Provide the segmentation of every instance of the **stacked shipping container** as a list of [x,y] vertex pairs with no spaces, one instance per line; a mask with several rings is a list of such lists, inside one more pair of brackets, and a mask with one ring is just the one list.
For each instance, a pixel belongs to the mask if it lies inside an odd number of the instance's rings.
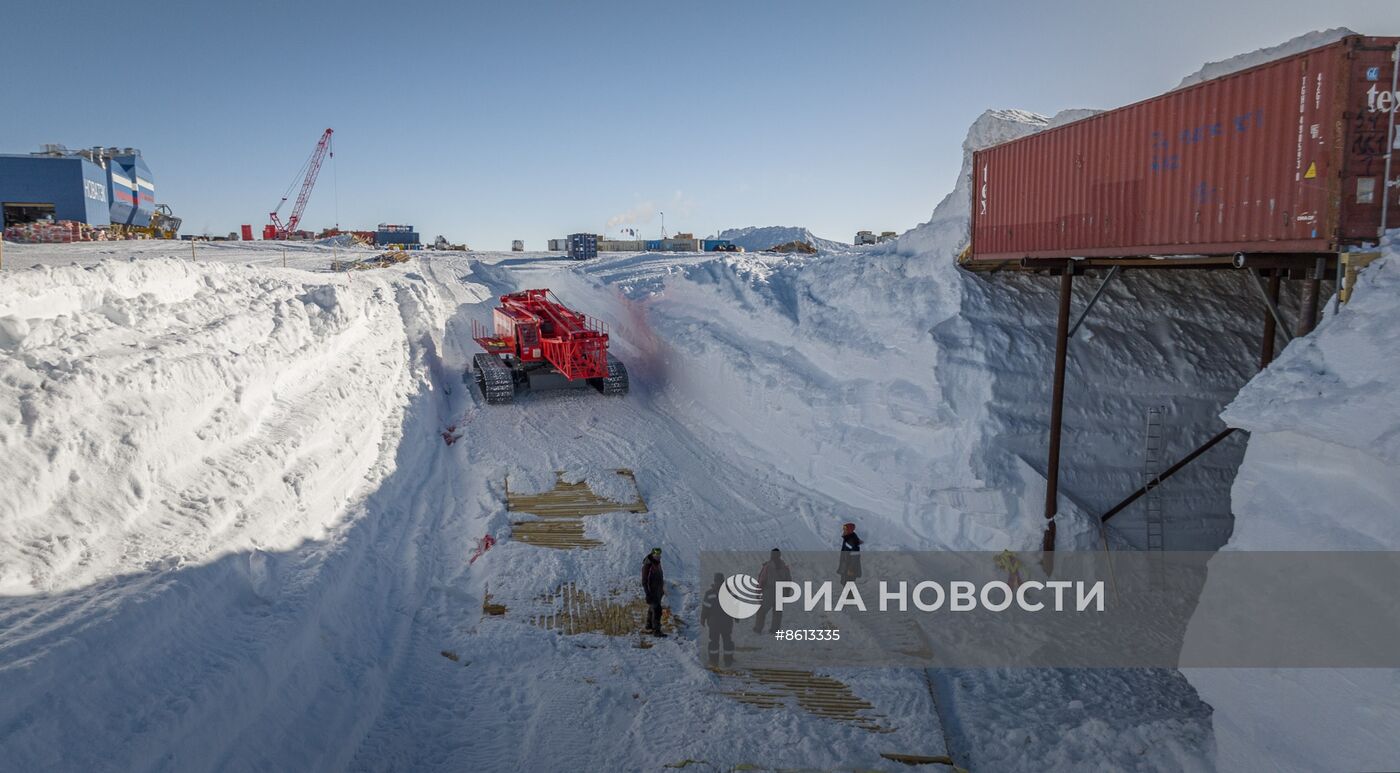
[[598,254],[598,246],[599,238],[597,234],[578,233],[567,236],[567,252],[570,259],[577,260],[584,260],[596,258]]

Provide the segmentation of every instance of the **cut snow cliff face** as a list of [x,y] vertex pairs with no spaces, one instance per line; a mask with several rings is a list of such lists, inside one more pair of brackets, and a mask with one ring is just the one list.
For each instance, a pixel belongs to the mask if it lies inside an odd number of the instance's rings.
[[[848,254],[784,259],[729,255],[687,265],[681,276],[624,289],[647,306],[653,336],[664,342],[667,411],[718,444],[844,508],[890,545],[978,549],[1033,549],[1043,533],[1044,472],[1056,283],[1034,276],[975,277],[955,269],[955,257],[968,238],[970,151],[1085,116],[1082,110],[1052,119],[1017,111],[988,111],[968,131],[963,173],[928,223],[856,260]],[[1216,414],[1250,375],[1255,360],[1257,309],[1237,276],[1187,278],[1128,273],[1110,289],[1072,347],[1061,502],[1060,547],[1090,546],[1100,539],[1092,517],[1138,486],[1142,420],[1148,405],[1168,406],[1168,456],[1182,455],[1222,428]],[[1225,445],[1166,487],[1180,545],[1219,546],[1229,533],[1228,482],[1239,459],[1239,445]],[[1140,515],[1130,510],[1114,521],[1128,541],[1137,541]],[[1092,283],[1080,281],[1075,302],[1081,307]]]
[[324,533],[362,486],[384,475],[382,453],[396,443],[397,415],[415,381],[408,366],[398,294],[413,294],[412,285],[395,290],[366,280],[354,283],[243,267],[165,259],[11,271],[0,291],[0,457],[0,594],[66,590],[117,574],[196,562],[226,551],[251,548],[279,550]]
[[[162,258],[7,271],[0,297],[0,490],[0,696],[0,744],[8,770],[345,770],[407,653],[406,636],[432,580],[427,567],[439,551],[455,544],[439,523],[461,509],[444,500],[454,478],[438,460],[445,404],[440,338],[451,299],[475,293],[456,276],[431,282],[405,267],[346,276],[246,265],[260,253],[280,264],[280,248],[201,248],[202,262]],[[44,262],[88,255],[166,253],[160,243],[113,245],[39,245],[16,251]]]
[[[1324,318],[1312,335],[1293,341],[1270,367],[1252,380],[1222,414],[1227,424],[1250,431],[1247,450],[1231,491],[1236,530],[1224,550],[1400,550],[1400,522],[1395,515],[1400,496],[1400,416],[1394,398],[1400,374],[1395,353],[1400,347],[1400,284],[1393,231],[1385,259],[1364,271],[1350,303],[1334,316],[1326,303]],[[1184,672],[1204,700],[1211,703],[1220,769],[1245,771],[1394,770],[1400,758],[1400,670],[1263,669],[1203,669]],[[1210,64],[1182,81],[1184,87],[1336,41],[1355,32],[1340,28],[1309,33],[1280,45]]]
[[[1350,302],[1337,314],[1327,314],[1314,333],[1291,343],[1268,369],[1252,380],[1223,414],[1228,424],[1250,431],[1248,447],[1232,492],[1238,526],[1226,550],[1310,551],[1357,550],[1400,550],[1400,410],[1394,398],[1400,379],[1400,271],[1393,240],[1386,257],[1364,270]],[[1203,698],[1215,708],[1214,721],[1221,770],[1387,770],[1400,765],[1400,670],[1216,669],[1185,672]]]

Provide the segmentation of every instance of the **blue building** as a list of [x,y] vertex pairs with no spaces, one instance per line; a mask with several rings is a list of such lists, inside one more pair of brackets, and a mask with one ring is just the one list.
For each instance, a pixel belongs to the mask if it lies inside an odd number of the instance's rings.
[[4,205],[4,224],[11,225],[45,219],[78,221],[97,227],[116,225],[143,227],[149,226],[156,207],[153,177],[139,150],[133,148],[101,147],[72,151],[60,145],[45,145],[40,152],[26,155],[0,155],[0,204]]
[[109,226],[112,221],[107,170],[83,156],[33,155],[0,155],[0,206],[3,210],[3,226],[17,225],[44,219],[79,221],[94,226]]
[[111,221],[115,223],[143,227],[149,224],[155,208],[154,186],[151,173],[138,151],[127,149],[119,154],[106,156],[111,208]]
[[380,247],[394,245],[406,247],[413,247],[420,244],[420,236],[411,225],[379,224],[375,237],[375,244]]

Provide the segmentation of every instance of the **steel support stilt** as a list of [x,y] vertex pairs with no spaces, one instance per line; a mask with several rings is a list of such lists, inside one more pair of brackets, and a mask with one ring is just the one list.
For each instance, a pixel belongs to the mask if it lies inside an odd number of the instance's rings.
[[1048,575],[1053,572],[1053,552],[1055,548],[1059,466],[1062,429],[1064,388],[1072,290],[1073,268],[1067,266],[1060,276],[1060,288],[1056,338],[1056,345],[1046,475],[1047,479],[1044,515],[1047,521],[1042,544],[1042,566]]
[[1295,332],[1296,337],[1304,336],[1310,333],[1316,325],[1318,312],[1321,276],[1325,268],[1325,259],[1319,258],[1315,267],[1304,280],[1299,315]]
[[[1278,324],[1272,311],[1266,308],[1259,370],[1267,368],[1274,358]],[[1269,279],[1266,300],[1266,304],[1272,309],[1276,309],[1280,297],[1281,279],[1278,271],[1274,271]]]
[[1250,273],[1249,283],[1256,290],[1270,315],[1276,322],[1276,333],[1282,334],[1286,346],[1292,339],[1287,326],[1278,308],[1277,304],[1266,290],[1258,269],[1252,269]]

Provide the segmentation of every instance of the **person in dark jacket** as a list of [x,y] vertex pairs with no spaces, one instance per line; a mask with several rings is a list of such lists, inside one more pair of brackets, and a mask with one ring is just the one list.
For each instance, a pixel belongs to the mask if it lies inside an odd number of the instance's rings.
[[664,582],[664,575],[661,563],[661,548],[657,547],[643,560],[641,576],[642,584],[648,609],[645,632],[657,636],[666,636],[661,627],[662,610],[661,603],[665,593]]
[[770,560],[761,567],[758,578],[762,596],[759,610],[756,616],[753,631],[761,634],[764,621],[769,611],[773,613],[771,633],[776,633],[781,626],[782,612],[775,608],[776,596],[776,583],[780,581],[791,581],[791,570],[782,559],[779,548],[774,548],[770,553]]
[[861,576],[861,565],[859,553],[863,541],[856,533],[854,523],[845,523],[843,529],[840,559],[838,567],[838,574],[844,583],[853,582]]
[[734,645],[732,637],[733,619],[720,607],[719,594],[725,578],[724,573],[714,573],[712,585],[704,596],[700,617],[700,623],[708,629],[709,639],[707,648],[709,664],[713,667],[719,664],[721,644],[723,648],[723,662],[726,667],[733,664]]

